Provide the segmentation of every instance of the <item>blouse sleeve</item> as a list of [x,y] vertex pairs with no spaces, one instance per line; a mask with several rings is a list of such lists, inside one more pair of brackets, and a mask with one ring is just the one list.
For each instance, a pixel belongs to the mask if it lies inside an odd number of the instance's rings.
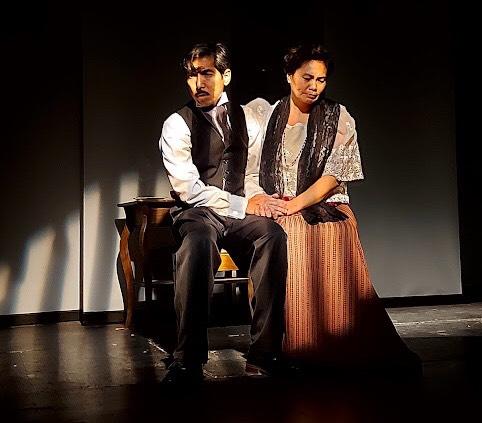
[[249,134],[250,124],[251,120],[257,123],[258,132],[256,136],[249,137],[250,141],[248,147],[248,155],[245,179],[245,188],[246,198],[249,199],[257,194],[263,194],[266,192],[259,186],[259,177],[260,163],[265,132],[268,121],[274,107],[270,105],[267,101],[261,98],[256,99],[243,106],[245,113],[248,130]]
[[344,106],[340,104],[340,114],[335,142],[331,153],[327,160],[323,174],[334,176],[338,182],[359,180],[364,178],[359,150],[355,125],[355,121],[350,115]]

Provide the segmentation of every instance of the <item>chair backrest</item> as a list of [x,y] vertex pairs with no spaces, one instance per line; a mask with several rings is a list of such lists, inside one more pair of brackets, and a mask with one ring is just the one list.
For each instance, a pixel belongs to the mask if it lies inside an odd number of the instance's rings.
[[233,260],[229,254],[226,250],[222,249],[220,252],[221,259],[221,263],[218,269],[218,272],[229,271],[235,271],[239,270],[238,266],[235,264]]

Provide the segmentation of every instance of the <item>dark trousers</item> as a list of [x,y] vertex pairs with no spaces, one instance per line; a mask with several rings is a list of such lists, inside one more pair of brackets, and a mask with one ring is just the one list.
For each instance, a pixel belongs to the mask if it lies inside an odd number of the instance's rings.
[[178,327],[178,344],[174,354],[175,359],[191,364],[205,363],[207,359],[208,347],[207,331],[209,308],[214,282],[214,277],[221,262],[219,248],[226,249],[238,265],[246,262],[249,266],[249,274],[254,286],[254,308],[251,329],[251,340],[248,358],[253,360],[270,358],[280,353],[284,326],[284,306],[287,265],[286,233],[273,219],[249,215],[243,220],[222,217],[205,207],[196,207],[184,211],[174,218],[174,230],[179,239],[180,246],[176,253],[175,307]]

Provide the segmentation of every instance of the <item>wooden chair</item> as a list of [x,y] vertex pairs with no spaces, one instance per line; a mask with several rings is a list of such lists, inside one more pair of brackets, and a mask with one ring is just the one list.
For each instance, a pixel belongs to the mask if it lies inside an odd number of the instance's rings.
[[[249,280],[248,276],[242,276],[238,275],[239,268],[226,250],[221,249],[220,254],[221,258],[221,262],[214,279],[214,283],[223,285],[225,297],[226,301],[231,304],[235,301],[237,294],[236,290],[239,286],[241,289],[246,288],[246,293],[248,288]],[[173,254],[173,268],[174,274],[173,278],[175,283],[175,257]]]
[[218,272],[214,280],[215,284],[224,284],[224,290],[225,304],[232,305],[235,303],[237,296],[237,289],[239,289],[241,296],[247,300],[249,304],[249,309],[252,318],[253,311],[251,301],[254,294],[254,289],[250,278],[247,276],[237,275],[240,270],[226,250],[222,249],[220,253],[221,257],[221,263],[218,269]]
[[[123,279],[126,288],[122,290],[126,315],[125,325],[130,328],[133,326],[133,318],[134,312],[139,303],[139,289],[143,286],[145,294],[145,301],[148,305],[153,299],[153,289],[174,285],[176,277],[175,272],[174,252],[176,248],[176,244],[171,227],[172,223],[168,209],[174,204],[171,199],[149,198],[118,204],[125,209],[126,219],[116,219],[116,225],[121,238],[119,256],[120,267],[122,271],[119,280]],[[215,284],[223,284],[226,301],[234,301],[237,287],[246,288],[247,293],[249,278],[237,275],[239,269],[226,251],[221,250],[221,263],[215,278]]]

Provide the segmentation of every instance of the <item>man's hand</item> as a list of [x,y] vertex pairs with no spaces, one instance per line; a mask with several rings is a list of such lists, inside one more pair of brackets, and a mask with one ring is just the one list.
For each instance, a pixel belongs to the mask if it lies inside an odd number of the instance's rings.
[[280,200],[278,194],[269,195],[265,194],[257,194],[249,199],[246,211],[247,214],[252,214],[276,219],[280,216],[285,215],[287,211],[286,206],[286,201]]

